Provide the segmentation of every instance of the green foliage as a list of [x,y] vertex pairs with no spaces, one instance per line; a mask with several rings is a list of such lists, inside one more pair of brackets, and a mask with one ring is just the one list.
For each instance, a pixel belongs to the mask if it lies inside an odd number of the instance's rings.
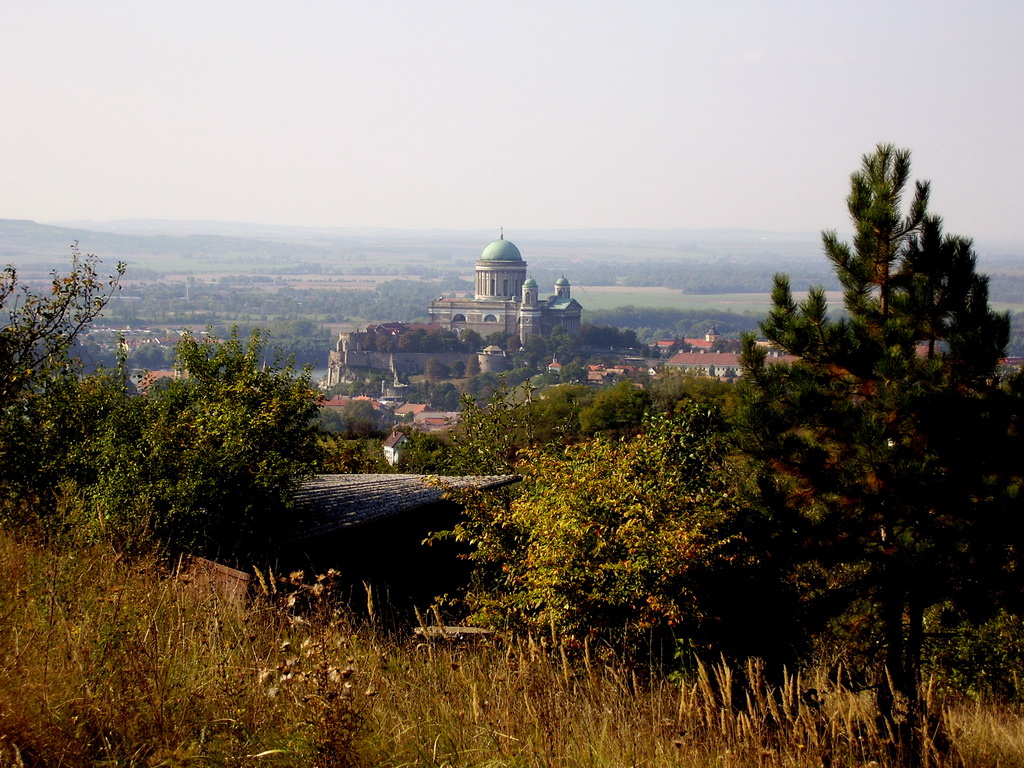
[[533,399],[531,406],[533,417],[535,438],[540,443],[574,440],[580,436],[580,412],[594,399],[595,391],[586,385],[574,384],[563,384],[544,389],[537,398]]
[[[317,399],[310,387],[308,372],[298,375],[288,365],[266,364],[262,356],[264,341],[257,332],[245,344],[235,333],[223,341],[183,339],[178,348],[178,365],[189,374],[150,396],[150,413],[140,432],[146,449],[145,471],[157,509],[156,533],[175,548],[240,555],[265,548],[285,506],[302,477],[311,472],[319,457],[316,436]],[[129,475],[116,478],[115,483],[131,484],[136,468],[129,465]]]
[[635,331],[630,329],[623,329],[610,325],[596,325],[592,323],[582,323],[580,330],[580,344],[596,349],[629,349],[641,346]]
[[88,514],[87,489],[94,487],[105,472],[119,470],[121,459],[112,455],[121,450],[135,452],[137,461],[144,448],[139,439],[139,427],[145,420],[146,402],[128,396],[119,377],[103,372],[83,378],[70,374],[50,377],[43,389],[22,395],[16,407],[4,409],[1,444],[6,459],[0,468],[4,500],[3,524],[32,528],[50,537],[97,535],[101,530],[120,542],[140,532],[112,530],[121,526],[100,516]]
[[433,409],[438,411],[451,412],[459,410],[462,395],[455,385],[450,382],[444,381],[436,385],[430,387],[429,395],[426,399]]
[[656,412],[671,413],[684,402],[693,402],[715,405],[728,419],[735,407],[736,387],[732,384],[708,377],[679,371],[663,374],[650,383],[647,389],[651,399],[651,406]]
[[393,469],[384,458],[379,438],[346,439],[335,434],[329,433],[321,436],[320,443],[322,454],[318,467],[319,471],[326,473],[339,473],[352,474],[367,473],[372,474],[391,473]]
[[81,255],[76,242],[72,247],[71,270],[66,274],[53,273],[51,289],[48,294],[40,294],[19,283],[16,270],[9,265],[0,272],[0,407],[5,407],[27,390],[39,386],[41,380],[66,368],[68,361],[67,355],[81,330],[103,310],[115,290],[124,271],[124,264],[117,264],[116,274],[104,279],[98,273],[99,260],[92,254]]
[[612,433],[622,434],[638,429],[650,407],[650,395],[643,389],[639,388],[627,379],[609,388],[600,390],[595,396],[589,405],[582,409],[579,415],[580,430],[585,434]]
[[982,623],[966,619],[963,614],[952,610],[947,606],[937,606],[926,613],[925,621],[926,635],[923,651],[923,673],[945,693],[978,699],[991,698],[1002,701],[1020,703],[1024,694],[1024,617],[1003,610]]
[[320,409],[319,419],[321,430],[339,433],[349,438],[365,437],[380,433],[383,427],[382,418],[370,402],[366,400],[354,400],[339,408],[333,407]]
[[234,556],[266,551],[274,528],[301,478],[313,470],[320,455],[316,439],[317,397],[309,386],[308,374],[297,375],[288,365],[268,364],[263,357],[263,340],[257,333],[245,344],[234,334],[223,342],[186,337],[178,346],[178,366],[189,375],[153,389],[144,398],[128,394],[120,373],[102,372],[84,378],[71,374],[51,375],[45,385],[23,394],[16,405],[0,412],[5,461],[0,470],[0,483],[4,492],[3,521],[9,525],[31,526],[49,537],[72,536],[106,540],[119,549],[137,549],[154,540],[171,549]]
[[480,403],[484,402],[491,398],[494,393],[501,390],[504,380],[502,376],[496,373],[490,372],[484,372],[469,378],[464,385],[464,394],[472,398],[475,402]]
[[514,466],[518,450],[532,442],[533,428],[529,405],[534,391],[527,385],[512,390],[500,379],[485,405],[480,405],[470,396],[463,397],[460,422],[454,433],[446,464],[446,475],[488,475],[509,474]]
[[535,370],[539,369],[552,359],[552,355],[546,338],[538,333],[527,337],[523,350],[517,356],[525,365]]
[[51,511],[62,484],[72,485],[95,476],[95,470],[70,452],[67,446],[81,443],[93,434],[94,413],[108,413],[111,400],[103,386],[94,387],[84,395],[90,402],[82,408],[63,408],[78,401],[72,394],[78,389],[77,365],[68,355],[83,328],[103,310],[124,271],[120,263],[115,274],[104,280],[98,276],[99,261],[94,255],[81,255],[76,243],[72,248],[71,270],[64,276],[53,272],[50,292],[41,294],[20,283],[15,269],[9,266],[0,273],[0,523],[36,526]]
[[428,381],[432,383],[436,383],[451,376],[451,368],[433,356],[427,359],[425,366],[425,375]]
[[467,519],[456,528],[455,538],[471,543],[482,586],[469,595],[476,620],[542,631],[550,629],[576,644],[593,637],[613,640],[618,647],[634,650],[643,638],[677,628],[691,633],[700,622],[699,579],[722,543],[715,530],[735,510],[735,499],[724,465],[718,418],[706,409],[691,407],[671,418],[656,417],[647,421],[640,435],[628,440],[600,437],[559,451],[527,449],[515,469],[523,477],[520,494],[506,506],[486,495],[468,508]]
[[565,363],[560,372],[560,382],[568,384],[575,384],[583,381],[586,374],[586,370],[581,364],[573,362]]
[[446,469],[447,453],[450,447],[444,439],[436,434],[417,431],[412,431],[407,434],[407,442],[403,445],[401,455],[397,467],[398,471],[405,473],[433,475],[442,474]]
[[986,615],[1000,595],[1010,596],[1017,590],[1017,539],[1019,503],[1015,497],[1021,468],[1020,397],[998,385],[995,370],[1006,343],[1008,319],[989,310],[986,279],[977,273],[969,240],[943,235],[941,220],[927,212],[928,184],[917,183],[905,213],[901,204],[909,178],[909,152],[881,145],[852,177],[849,207],[856,231],[852,247],[825,232],[823,245],[844,289],[845,319],[830,320],[823,290],[813,288],[804,302],[795,302],[786,277],[777,275],[771,313],[760,327],[770,341],[800,359],[795,364],[767,364],[765,352],[746,339],[743,417],[747,448],[761,461],[764,498],[773,503],[779,546],[799,542],[795,575],[812,607],[807,616],[818,621],[843,614],[852,638],[877,652],[875,658],[888,669],[897,690],[910,698],[916,691],[926,609],[950,601]]

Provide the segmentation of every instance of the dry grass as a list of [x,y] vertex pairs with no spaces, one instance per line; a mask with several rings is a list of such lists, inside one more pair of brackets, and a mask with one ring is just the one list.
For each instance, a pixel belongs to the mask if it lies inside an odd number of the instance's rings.
[[[56,554],[0,536],[0,644],[0,765],[231,765],[257,761],[269,765],[346,765],[360,721],[341,679],[334,679],[295,651],[314,634],[269,604],[243,608],[162,571],[156,559],[126,565],[98,548]],[[326,622],[316,630],[340,641],[347,633]],[[340,740],[322,720],[347,726]]]
[[[381,703],[373,706],[378,764],[396,766],[737,766],[900,766],[908,756],[893,748],[892,735],[879,725],[873,694],[856,693],[818,674],[785,676],[777,686],[768,682],[756,660],[740,671],[723,664],[698,668],[694,679],[678,685],[665,679],[641,680],[624,668],[606,665],[573,667],[559,654],[526,641],[512,646],[461,648],[439,643],[399,652],[379,662],[371,658],[364,673]],[[942,720],[921,736],[920,766],[1024,766],[1024,731],[1019,716],[991,706],[936,707]]]
[[[0,657],[0,765],[55,765],[488,766],[882,766],[899,764],[868,692],[854,692],[820,674],[788,675],[770,682],[756,661],[741,669],[700,666],[684,683],[635,673],[627,665],[587,658],[572,663],[552,641],[494,639],[468,644],[391,637],[321,609],[330,579],[245,606],[228,603],[158,569],[158,562],[120,563],[99,550],[57,554],[0,536]],[[922,766],[1024,766],[1024,724],[1017,713],[974,702],[944,704],[931,700],[931,722],[922,732]]]

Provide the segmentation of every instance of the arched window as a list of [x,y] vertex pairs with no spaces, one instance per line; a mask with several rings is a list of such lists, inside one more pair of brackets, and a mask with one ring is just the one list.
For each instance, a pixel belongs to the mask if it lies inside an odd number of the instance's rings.
[[461,314],[457,314],[452,317],[452,322],[464,322],[467,320],[466,319],[465,315]]
[[497,318],[496,316],[492,314],[488,314],[483,318],[484,322],[497,322]]

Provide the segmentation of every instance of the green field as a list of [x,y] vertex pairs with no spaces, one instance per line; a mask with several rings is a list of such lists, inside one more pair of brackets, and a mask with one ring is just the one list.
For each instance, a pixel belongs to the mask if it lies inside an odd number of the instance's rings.
[[[705,309],[762,315],[766,313],[770,305],[770,293],[685,294],[671,289],[646,287],[597,286],[593,287],[573,286],[573,296],[581,303],[585,310],[604,310],[627,306],[689,310]],[[992,307],[998,311],[1024,312],[1024,303],[992,302]],[[826,293],[830,308],[839,308],[843,305],[841,292],[831,291]],[[801,301],[802,295],[795,294],[796,301]]]
[[[763,316],[770,306],[770,295],[766,293],[687,294],[665,288],[630,288],[610,286],[582,287],[573,286],[573,295],[583,306],[585,310],[601,310],[627,306],[674,309],[679,310],[709,309],[734,312],[740,314],[749,313]],[[838,306],[842,300],[839,292],[829,292],[828,297],[830,304]]]

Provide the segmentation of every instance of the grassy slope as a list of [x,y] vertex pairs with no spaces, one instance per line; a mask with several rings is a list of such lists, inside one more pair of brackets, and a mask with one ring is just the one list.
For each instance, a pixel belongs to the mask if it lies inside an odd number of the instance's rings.
[[[280,586],[284,593],[243,606],[226,602],[201,585],[163,569],[156,560],[126,564],[101,548],[76,547],[72,553],[56,553],[0,535],[0,752],[2,765],[173,765],[258,763],[262,765],[471,766],[814,766],[895,765],[877,725],[870,692],[854,693],[815,673],[768,683],[755,662],[745,670],[700,667],[678,683],[648,671],[640,675],[598,651],[571,662],[555,638],[495,641],[475,646],[421,643],[408,634],[388,634],[329,610],[330,579],[314,589]],[[1024,764],[1024,728],[1018,714],[983,704],[932,701],[933,728],[951,741],[947,751],[926,738],[927,766],[981,766]],[[744,674],[750,685],[733,685]]]

